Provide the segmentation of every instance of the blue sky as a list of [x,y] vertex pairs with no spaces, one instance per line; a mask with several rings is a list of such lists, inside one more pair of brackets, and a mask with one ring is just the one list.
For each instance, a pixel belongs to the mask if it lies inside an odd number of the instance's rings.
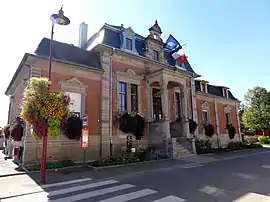
[[242,100],[248,88],[258,85],[268,88],[269,72],[270,56],[270,1],[266,0],[249,1],[239,0],[168,0],[164,1],[158,0],[119,0],[115,1],[107,0],[49,0],[45,1],[37,0],[27,0],[21,1],[9,0],[0,3],[1,30],[0,35],[2,75],[0,89],[2,93],[0,109],[0,126],[6,124],[8,108],[8,98],[3,94],[22,57],[25,52],[33,52],[42,38],[50,36],[50,15],[58,11],[63,3],[65,13],[71,20],[71,24],[66,27],[55,27],[55,39],[61,41],[78,45],[78,24],[84,21],[88,24],[89,36],[96,31],[105,23],[116,25],[124,24],[125,28],[131,26],[135,32],[145,36],[148,34],[148,29],[157,19],[163,32],[162,37],[164,42],[171,33],[181,43],[187,43],[185,51],[194,70],[204,78],[213,84],[229,86],[234,95]]

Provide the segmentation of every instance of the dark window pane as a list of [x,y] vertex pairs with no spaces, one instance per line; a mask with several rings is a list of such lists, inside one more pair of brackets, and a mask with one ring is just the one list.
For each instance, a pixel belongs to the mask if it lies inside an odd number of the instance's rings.
[[118,107],[117,105],[118,111],[122,112],[126,111],[127,107],[126,109],[127,105],[126,107],[126,83],[120,82],[118,84]]
[[126,38],[126,49],[131,50],[132,50],[132,40],[128,38]]
[[205,122],[209,122],[208,112],[207,111],[203,111],[203,120],[204,124]]
[[155,60],[159,60],[159,55],[158,51],[154,50],[153,51],[153,59]]
[[138,111],[138,86],[134,84],[131,84],[131,111]]

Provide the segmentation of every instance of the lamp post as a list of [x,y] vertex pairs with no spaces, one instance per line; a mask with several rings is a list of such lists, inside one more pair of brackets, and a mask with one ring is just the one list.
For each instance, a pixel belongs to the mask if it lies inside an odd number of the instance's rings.
[[[58,13],[59,14],[52,14],[50,18],[52,22],[51,34],[50,45],[49,56],[48,75],[48,80],[51,81],[51,75],[52,59],[53,41],[54,28],[54,24],[62,25],[66,25],[70,24],[70,20],[65,16],[63,10],[62,11],[63,6],[61,6],[61,8]],[[42,184],[46,183],[45,182],[46,163],[47,149],[47,135],[46,135],[44,136],[43,137],[42,152],[41,163],[40,182]]]

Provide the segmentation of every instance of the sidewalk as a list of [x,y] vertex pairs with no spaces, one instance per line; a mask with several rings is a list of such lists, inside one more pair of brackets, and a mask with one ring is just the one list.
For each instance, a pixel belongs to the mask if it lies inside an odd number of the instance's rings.
[[16,168],[18,167],[15,163],[14,164],[12,159],[8,159],[6,160],[4,159],[5,155],[2,152],[2,150],[0,150],[0,178],[3,177],[9,176],[23,174],[27,172],[21,171],[17,171]]

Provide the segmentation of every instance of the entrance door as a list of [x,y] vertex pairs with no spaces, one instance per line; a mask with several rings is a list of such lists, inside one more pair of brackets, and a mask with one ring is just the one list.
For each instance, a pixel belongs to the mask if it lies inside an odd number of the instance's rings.
[[152,89],[152,93],[153,107],[153,117],[154,121],[160,121],[162,118],[162,106],[161,97],[161,93],[160,89]]
[[181,93],[175,92],[175,108],[176,116],[176,120],[180,120],[182,117],[182,109],[181,111],[182,107],[182,104],[180,94]]

